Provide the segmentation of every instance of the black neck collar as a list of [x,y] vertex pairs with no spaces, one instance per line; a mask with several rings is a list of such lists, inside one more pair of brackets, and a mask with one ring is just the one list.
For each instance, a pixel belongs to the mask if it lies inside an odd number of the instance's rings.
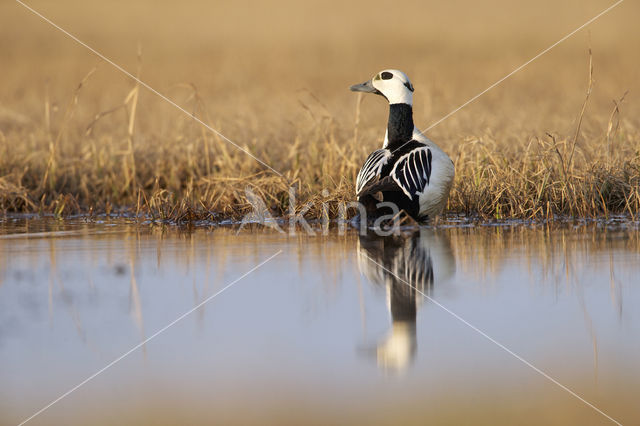
[[391,145],[405,144],[411,140],[413,135],[414,125],[412,115],[412,106],[404,103],[390,104],[388,124],[388,144]]

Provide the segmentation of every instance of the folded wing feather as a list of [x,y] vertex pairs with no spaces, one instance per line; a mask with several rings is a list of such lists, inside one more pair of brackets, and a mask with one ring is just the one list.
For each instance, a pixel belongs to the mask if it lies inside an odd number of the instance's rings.
[[371,153],[358,173],[356,183],[356,194],[359,195],[368,184],[374,181],[376,177],[379,177],[382,167],[387,163],[388,159],[391,155],[390,151],[386,149],[380,149]]
[[431,175],[432,165],[432,155],[431,150],[427,147],[421,147],[415,149],[404,155],[395,163],[390,175],[407,196],[412,199],[419,193],[423,192],[426,186],[428,186]]

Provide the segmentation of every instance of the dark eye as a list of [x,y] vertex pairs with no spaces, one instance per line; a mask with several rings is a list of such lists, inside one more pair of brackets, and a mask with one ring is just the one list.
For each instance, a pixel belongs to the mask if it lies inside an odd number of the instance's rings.
[[385,71],[381,73],[381,78],[384,80],[388,80],[393,78],[393,74]]

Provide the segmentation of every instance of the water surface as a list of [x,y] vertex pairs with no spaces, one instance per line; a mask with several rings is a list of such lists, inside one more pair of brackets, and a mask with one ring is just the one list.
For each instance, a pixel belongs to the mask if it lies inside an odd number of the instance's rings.
[[[611,424],[608,419],[461,321],[460,317],[621,423],[640,424],[640,278],[640,246],[638,230],[597,225],[550,229],[543,227],[455,227],[425,228],[386,238],[360,237],[358,233],[300,236],[214,227],[191,230],[115,222],[94,223],[4,219],[0,224],[0,424],[18,424],[149,337],[148,342],[31,420],[28,424],[352,424]],[[159,334],[154,334],[201,304],[199,308]],[[273,259],[237,280],[273,255]],[[217,297],[207,299],[235,281]]]

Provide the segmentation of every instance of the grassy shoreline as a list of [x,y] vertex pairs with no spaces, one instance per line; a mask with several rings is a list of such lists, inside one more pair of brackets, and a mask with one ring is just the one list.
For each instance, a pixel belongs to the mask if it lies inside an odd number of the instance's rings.
[[[289,202],[292,190],[295,195],[296,213],[309,205],[305,217],[312,219],[337,218],[340,204],[354,201],[354,178],[360,164],[359,153],[345,149],[357,137],[358,129],[339,129],[331,122],[317,126],[317,143],[303,148],[297,138],[286,149],[285,157],[266,148],[251,151],[272,164],[283,164],[281,177],[266,169],[248,156],[225,142],[203,132],[186,150],[163,144],[158,152],[152,152],[150,146],[141,146],[131,134],[124,138],[124,149],[119,151],[112,144],[99,146],[92,138],[77,152],[61,138],[69,129],[61,128],[57,134],[38,129],[28,136],[32,143],[13,145],[17,135],[12,132],[3,133],[0,143],[0,211],[8,212],[52,214],[58,217],[82,214],[110,213],[115,210],[135,215],[144,215],[152,219],[180,221],[239,219],[252,210],[246,192],[248,188],[261,198],[274,217],[287,217],[291,214]],[[447,207],[446,213],[473,215],[485,220],[510,218],[539,220],[562,216],[587,217],[606,217],[612,214],[624,214],[635,220],[640,210],[640,138],[634,128],[620,130],[618,112],[613,110],[604,135],[588,140],[579,137],[580,128],[572,135],[547,134],[545,138],[529,135],[526,147],[510,146],[489,136],[465,138],[451,155],[456,167],[456,178]],[[131,129],[135,124],[135,105],[126,104]],[[80,85],[67,114],[72,116],[78,102]],[[137,85],[126,98],[135,100],[139,89]]]
[[[147,20],[144,0],[132,8],[112,8],[95,1],[81,8],[69,1],[49,5],[43,10],[98,48],[191,113],[182,113],[38,20],[9,4],[0,7],[8,22],[0,30],[0,61],[5,65],[0,94],[0,212],[42,213],[62,217],[122,211],[161,220],[181,221],[239,219],[252,209],[245,191],[250,187],[276,218],[289,216],[289,189],[294,187],[298,209],[311,202],[305,218],[337,217],[340,203],[353,201],[355,175],[368,153],[380,146],[388,113],[382,101],[349,93],[347,87],[388,66],[405,70],[416,88],[415,123],[424,129],[565,34],[567,26],[602,9],[598,2],[512,6],[510,2],[495,0],[493,6],[444,7],[440,2],[414,3],[415,16],[403,17],[417,25],[392,25],[394,32],[380,31],[390,12],[366,2],[327,5],[323,2],[309,6],[315,19],[297,21],[290,16],[306,16],[307,9],[287,0],[279,0],[277,6],[290,12],[273,23],[254,11],[247,16],[246,5],[197,5],[203,16],[196,17],[168,1],[156,7],[155,21]],[[623,4],[628,11],[599,19],[588,41],[581,32],[426,133],[455,161],[456,176],[446,213],[473,215],[485,220],[520,219],[545,220],[567,216],[595,218],[624,213],[634,221],[640,212],[640,61],[633,10],[639,5]],[[244,18],[245,31],[238,35],[232,19],[213,28],[205,25],[207,12]],[[191,118],[199,118],[281,173],[277,175]],[[419,26],[421,14],[435,16],[434,26]],[[183,36],[156,23],[175,21]],[[313,22],[332,22],[332,31]],[[348,17],[356,11],[363,19],[355,22]],[[504,17],[491,12],[511,7]],[[543,11],[544,19],[528,22]],[[546,15],[545,9],[553,10],[553,20]]]

